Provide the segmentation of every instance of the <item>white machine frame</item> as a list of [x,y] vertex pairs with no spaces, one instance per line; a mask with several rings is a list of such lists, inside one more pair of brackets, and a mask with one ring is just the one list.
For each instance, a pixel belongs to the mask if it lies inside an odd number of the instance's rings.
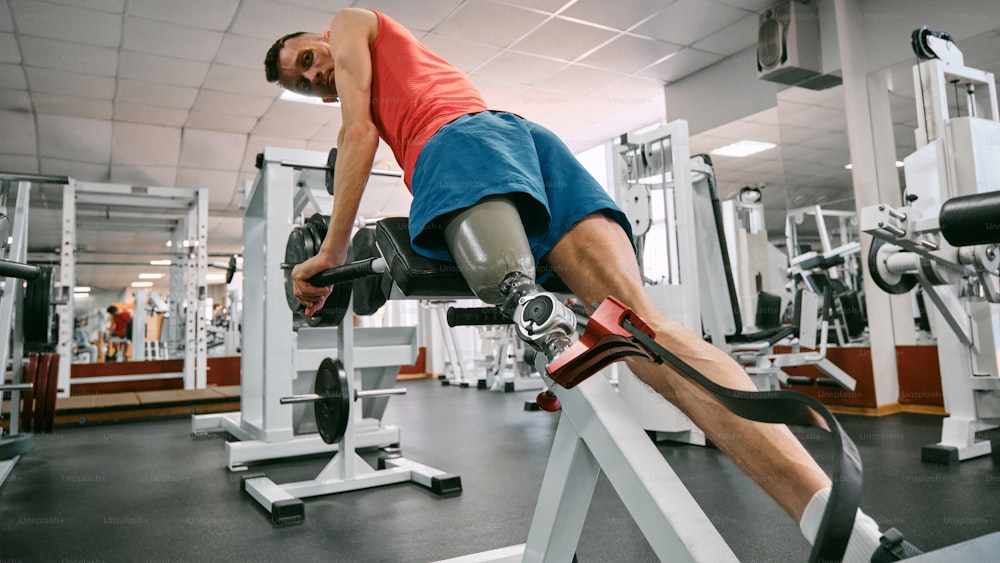
[[[862,209],[861,229],[902,249],[885,263],[897,273],[913,272],[925,294],[935,306],[927,310],[937,339],[944,405],[949,416],[943,420],[941,442],[923,448],[924,461],[953,462],[988,455],[992,450],[990,440],[979,440],[975,433],[1000,426],[1000,298],[995,274],[980,277],[984,295],[969,294],[968,280],[978,276],[971,266],[981,254],[990,252],[985,245],[955,249],[939,234],[938,215],[943,204],[950,198],[1000,189],[1000,148],[994,139],[1000,138],[996,88],[993,74],[964,66],[961,54],[955,50],[948,60],[934,59],[921,62],[913,68],[919,126],[916,132],[917,150],[903,160],[908,195],[917,198],[898,210],[882,204]],[[979,117],[974,94],[967,92],[967,103],[971,116],[950,117],[947,90],[954,83],[987,89],[986,117]],[[921,265],[921,259],[942,269],[951,279],[949,284],[933,281]]]
[[[244,300],[242,312],[243,326],[241,350],[241,403],[239,412],[198,415],[192,416],[192,433],[197,435],[212,431],[226,431],[240,440],[226,443],[226,466],[232,471],[244,471],[251,462],[338,451],[338,444],[326,444],[316,432],[296,432],[296,419],[308,421],[312,408],[296,416],[295,408],[305,410],[305,405],[279,405],[280,397],[310,392],[314,374],[324,357],[338,358],[336,328],[303,328],[293,331],[293,317],[286,302],[283,271],[284,251],[293,224],[309,206],[316,211],[331,208],[331,199],[324,189],[312,189],[316,169],[326,165],[327,153],[272,147],[265,147],[260,172],[244,194],[244,222],[243,293],[254,298]],[[400,366],[412,364],[417,356],[416,329],[409,327],[354,329],[352,325],[354,366],[373,387],[391,386]],[[400,443],[400,429],[370,417],[352,421],[350,441],[355,448],[382,447]],[[297,186],[294,175],[296,168],[304,170]]]

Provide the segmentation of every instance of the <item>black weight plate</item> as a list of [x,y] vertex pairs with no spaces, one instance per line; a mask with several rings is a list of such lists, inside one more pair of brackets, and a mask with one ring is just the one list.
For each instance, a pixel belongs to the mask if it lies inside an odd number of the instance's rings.
[[913,274],[908,273],[897,276],[899,280],[888,280],[882,277],[878,266],[880,249],[886,244],[886,240],[875,237],[870,247],[867,259],[867,264],[869,273],[874,283],[881,289],[887,293],[892,294],[904,294],[912,290],[918,283],[917,277]]
[[[387,302],[387,296],[383,289],[383,275],[378,275],[358,279],[353,282],[353,309],[356,314],[364,316],[371,315],[378,311]],[[356,233],[352,240],[352,247],[355,261],[369,258],[381,256],[376,243],[375,229],[363,228]]]
[[237,270],[237,255],[234,254],[230,256],[228,266],[226,272],[226,283],[228,284],[232,283],[232,281]]
[[329,195],[334,195],[334,189],[335,167],[337,155],[337,148],[332,148],[328,155],[327,164],[327,168],[325,172],[325,183],[326,189]]
[[339,359],[324,358],[316,374],[314,385],[314,393],[326,398],[314,402],[314,410],[315,420],[319,434],[325,443],[330,444],[337,443],[344,435],[347,429],[350,415],[351,399],[348,393],[348,386],[347,375]]
[[[299,264],[312,257],[306,253],[306,237],[310,238],[309,244],[311,245],[311,236],[301,227],[294,227],[290,234],[286,244],[284,263],[290,266]],[[292,277],[292,269],[289,267],[284,270],[284,278],[287,303],[291,311],[296,312],[300,311],[301,306],[294,295],[294,283]]]
[[41,266],[38,278],[27,283],[24,296],[23,307],[24,322],[23,327],[24,342],[28,344],[48,345],[51,341],[51,331],[53,311],[51,305],[52,281],[52,266]]
[[[323,308],[311,317],[304,319],[307,325],[313,327],[339,325],[348,311],[352,290],[352,284],[339,284],[334,287]],[[330,217],[317,213],[308,218],[304,227],[313,238],[313,256],[318,251],[326,235]],[[354,260],[352,249],[349,245],[346,262]]]

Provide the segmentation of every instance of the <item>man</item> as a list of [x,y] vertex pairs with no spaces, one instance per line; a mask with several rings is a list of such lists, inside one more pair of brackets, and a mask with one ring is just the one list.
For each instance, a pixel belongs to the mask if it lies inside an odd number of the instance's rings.
[[111,317],[112,325],[110,332],[112,336],[125,339],[131,339],[131,324],[132,312],[127,309],[120,309],[114,305],[110,305],[106,311]]
[[[583,303],[595,303],[613,295],[637,312],[655,332],[657,341],[717,383],[733,389],[756,390],[743,369],[728,356],[682,326],[663,317],[644,292],[627,218],[551,132],[509,113],[490,111],[468,77],[418,43],[406,29],[384,14],[360,9],[340,10],[325,34],[295,33],[276,41],[265,58],[267,79],[295,92],[341,103],[342,126],[338,136],[334,200],[328,233],[317,255],[294,268],[295,294],[310,316],[321,308],[331,289],[310,286],[306,279],[344,262],[353,224],[381,135],[404,169],[404,180],[413,194],[409,229],[414,249],[425,256],[455,261],[477,295],[486,302],[501,304],[515,281],[484,282],[480,270],[499,260],[507,270],[533,279],[536,265],[555,272]],[[633,359],[627,365],[638,377],[677,406],[796,520],[808,541],[814,542],[830,490],[830,480],[785,426],[750,422],[731,414],[699,388],[667,367]],[[868,561],[878,546],[880,533],[875,522],[859,511],[844,560]],[[531,248],[528,260],[522,259],[520,249]]]

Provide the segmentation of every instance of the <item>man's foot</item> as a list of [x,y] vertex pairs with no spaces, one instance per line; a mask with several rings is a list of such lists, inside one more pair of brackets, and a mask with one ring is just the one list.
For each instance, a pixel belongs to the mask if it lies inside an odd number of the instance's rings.
[[901,532],[894,528],[891,528],[884,533],[880,539],[880,545],[872,556],[871,563],[886,563],[898,561],[916,556],[924,553],[912,544],[905,540]]

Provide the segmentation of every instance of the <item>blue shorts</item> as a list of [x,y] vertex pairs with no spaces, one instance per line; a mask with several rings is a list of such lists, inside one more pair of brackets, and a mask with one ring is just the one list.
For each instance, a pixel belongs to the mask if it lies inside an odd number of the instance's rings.
[[[510,194],[517,205],[537,267],[553,247],[572,226],[588,215],[600,212],[619,223],[631,240],[632,232],[628,218],[557,136],[543,127],[510,113],[498,112],[483,112],[463,116],[442,127],[423,147],[411,180],[413,198],[409,220],[410,238],[415,252],[430,258],[453,262],[442,235],[443,230],[436,220],[446,214],[472,206],[487,195]],[[539,283],[548,276],[539,274]]]

